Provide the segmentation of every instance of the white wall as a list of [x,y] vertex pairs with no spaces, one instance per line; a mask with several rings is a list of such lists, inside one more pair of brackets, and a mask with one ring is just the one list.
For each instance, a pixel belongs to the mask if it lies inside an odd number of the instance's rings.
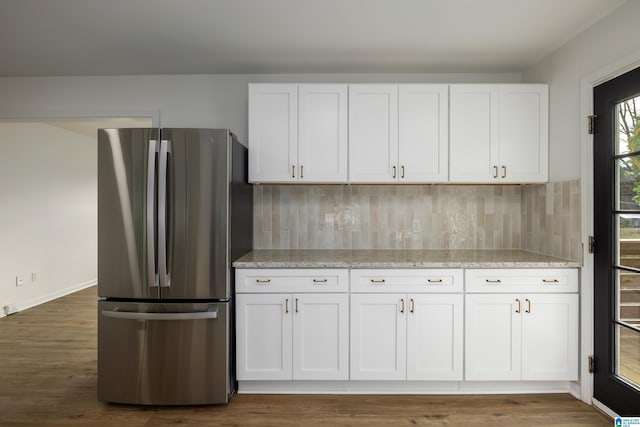
[[[0,253],[0,316],[4,314],[3,306],[14,304],[21,310],[95,282],[97,267],[97,188],[96,143],[95,139],[42,123],[0,123]],[[17,275],[24,279],[24,286],[17,287],[15,281]],[[37,281],[32,283],[32,272],[37,273]]]
[[580,178],[580,150],[581,126],[586,126],[586,118],[581,117],[581,96],[580,87],[581,79],[640,50],[640,39],[637,35],[638,21],[640,17],[640,1],[629,1],[611,14],[595,24],[533,67],[523,73],[523,82],[542,82],[550,84],[550,152],[549,177],[551,181],[561,181]]
[[0,117],[73,116],[149,116],[149,112],[159,112],[161,127],[195,127],[230,128],[243,142],[247,142],[247,85],[251,82],[476,82],[520,82],[521,76],[516,73],[499,74],[291,74],[269,75],[210,75],[78,77],[14,78],[0,78]]

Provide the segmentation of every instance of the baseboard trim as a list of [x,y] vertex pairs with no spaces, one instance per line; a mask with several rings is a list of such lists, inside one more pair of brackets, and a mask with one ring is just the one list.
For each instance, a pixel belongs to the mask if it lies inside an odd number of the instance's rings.
[[516,394],[567,393],[572,394],[570,383],[565,381],[530,381],[526,382],[514,381],[493,382],[457,381],[343,381],[239,381],[238,394],[396,394]]
[[[16,313],[39,305],[87,288],[97,284],[97,279],[92,279],[92,280],[77,284],[57,291],[42,295],[26,301],[15,304],[17,308]],[[0,318],[7,316],[4,312],[0,314]]]

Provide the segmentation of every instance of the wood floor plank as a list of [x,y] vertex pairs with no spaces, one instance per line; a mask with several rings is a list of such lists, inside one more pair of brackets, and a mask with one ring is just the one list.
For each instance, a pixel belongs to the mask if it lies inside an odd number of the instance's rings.
[[96,393],[97,345],[96,288],[90,288],[31,309],[0,319],[0,426],[163,426],[167,425],[202,426],[459,426],[612,426],[612,421],[593,408],[567,394],[435,396],[381,395],[236,395],[229,405],[180,407],[153,407],[107,404],[97,401]]

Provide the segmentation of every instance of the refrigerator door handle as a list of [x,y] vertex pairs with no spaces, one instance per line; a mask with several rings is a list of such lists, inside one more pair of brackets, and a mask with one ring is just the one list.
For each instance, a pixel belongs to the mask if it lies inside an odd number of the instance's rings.
[[217,319],[218,315],[218,308],[210,307],[207,311],[201,312],[175,313],[159,313],[137,312],[127,312],[115,310],[102,310],[101,314],[106,317],[131,320],[188,320],[211,319]]
[[149,287],[158,287],[158,275],[156,269],[155,224],[156,219],[155,208],[156,164],[158,149],[158,145],[156,140],[150,140],[148,150],[147,176],[146,221],[147,228],[146,232],[147,240],[147,282]]
[[169,145],[169,140],[161,140],[160,144],[158,182],[158,263],[159,287],[169,287],[170,285],[167,269],[167,209],[168,205],[167,194],[167,172]]

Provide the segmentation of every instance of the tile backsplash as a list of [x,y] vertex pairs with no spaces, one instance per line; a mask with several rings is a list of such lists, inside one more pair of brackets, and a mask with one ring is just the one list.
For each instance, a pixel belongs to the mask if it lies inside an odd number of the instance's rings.
[[254,185],[254,248],[259,249],[523,249],[576,260],[580,260],[580,205],[579,180],[556,183],[520,186],[419,185]]
[[524,186],[522,196],[523,225],[522,230],[522,249],[579,261],[582,262],[581,225],[581,196],[579,179],[570,181],[556,182],[540,185]]

